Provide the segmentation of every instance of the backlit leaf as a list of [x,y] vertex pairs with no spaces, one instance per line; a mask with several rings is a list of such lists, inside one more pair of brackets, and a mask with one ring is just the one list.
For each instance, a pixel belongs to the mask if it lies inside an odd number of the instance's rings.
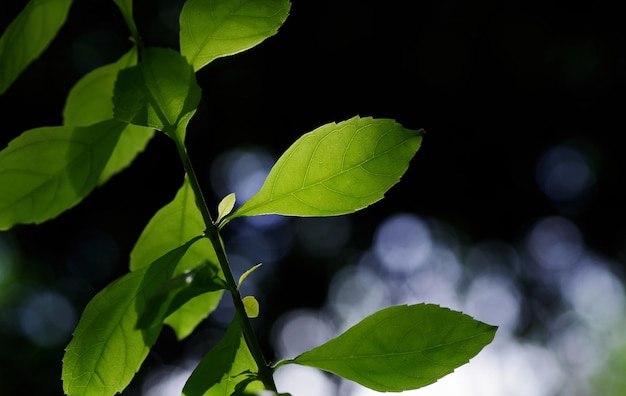
[[[186,176],[183,183],[172,201],[160,209],[152,218],[145,227],[130,254],[130,271],[135,271],[150,263],[168,251],[182,244],[194,236],[203,233],[206,227],[201,214],[196,204],[195,196]],[[221,290],[200,295],[186,302],[186,304],[167,318],[165,322],[174,329],[178,338],[182,339],[188,336],[198,324],[210,314],[218,305],[223,293]],[[214,266],[216,273],[222,274],[215,251],[208,239],[204,238],[193,245],[181,260],[175,271],[175,275],[180,275],[202,263]]]
[[260,309],[258,300],[253,296],[245,296],[242,300],[245,309],[246,315],[250,318],[255,318],[259,316],[259,311]]
[[[114,118],[112,100],[115,82],[119,71],[136,64],[137,51],[134,46],[130,51],[123,55],[117,62],[97,68],[84,76],[74,85],[70,91],[63,111],[64,125],[79,126],[86,126]],[[110,158],[100,176],[99,185],[103,184],[112,176],[128,166],[140,152],[144,150],[148,142],[154,135],[154,129],[131,124],[127,124]]]
[[114,92],[114,87],[119,71],[137,64],[137,49],[133,47],[115,62],[95,69],[84,75],[71,89],[67,97],[65,105],[63,109],[63,124],[74,126],[87,126],[102,121],[114,118],[112,97]]
[[245,390],[250,392],[264,390],[263,383],[254,380],[258,367],[247,346],[239,322],[239,317],[235,316],[224,336],[204,357],[195,369],[183,389],[183,396],[190,396],[233,395],[241,382],[248,383]]
[[393,120],[355,117],[338,124],[330,123],[302,136],[281,156],[271,170],[259,192],[242,205],[230,218],[268,214],[275,214],[297,216],[330,216],[351,213],[366,207],[383,198],[387,190],[397,183],[408,167],[409,162],[420,147],[423,132],[406,129]]
[[65,22],[73,0],[30,0],[22,10],[6,29],[0,37],[0,95],[4,93],[27,67],[40,56],[53,40]]
[[239,288],[247,277],[254,271],[260,267],[261,267],[262,263],[259,263],[246,271],[241,275],[238,281],[237,287]]
[[181,54],[186,57],[196,72],[215,59],[221,57],[235,54],[255,46],[276,33],[288,16],[291,4],[288,0],[186,0],[180,15],[180,42]]
[[62,372],[63,388],[67,396],[82,395],[113,395],[124,390],[140,367],[151,347],[156,341],[162,327],[162,322],[150,328],[144,329],[137,328],[139,312],[143,312],[149,297],[155,295],[161,285],[172,277],[173,271],[187,250],[198,238],[198,237],[156,259],[152,264],[137,271],[128,273],[107,286],[94,297],[85,308],[64,355]]
[[114,119],[84,127],[59,126],[55,127],[42,127],[26,131],[10,142],[0,153],[0,230],[7,229],[18,223],[39,223],[49,220],[77,204],[95,188],[102,172],[109,159],[126,124]]
[[218,216],[215,222],[217,224],[227,215],[231,212],[234,207],[236,200],[236,196],[234,193],[230,193],[222,199],[218,205]]
[[174,50],[158,48],[147,48],[144,52],[142,61],[136,66],[120,71],[115,86],[115,94],[113,100],[115,118],[138,125],[150,127],[162,131],[179,143],[183,143],[187,124],[195,112],[201,97],[201,91],[196,81],[194,71],[184,58]]
[[430,304],[404,305],[386,308],[368,317],[336,338],[287,362],[314,367],[330,372],[374,390],[382,392],[397,392],[419,388],[435,382],[440,378],[452,372],[458,367],[465,364],[485,346],[493,340],[497,328],[476,320],[465,314]]

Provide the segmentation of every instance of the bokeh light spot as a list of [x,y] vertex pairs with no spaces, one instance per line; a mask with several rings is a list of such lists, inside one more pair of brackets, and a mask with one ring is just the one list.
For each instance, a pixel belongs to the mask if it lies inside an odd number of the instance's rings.
[[568,270],[574,267],[581,256],[583,252],[582,237],[577,227],[570,221],[561,217],[549,217],[540,220],[533,226],[528,236],[527,243],[528,249],[533,257],[542,267],[550,272]]
[[551,149],[544,154],[537,164],[536,173],[537,182],[542,190],[551,200],[559,202],[565,202],[574,200],[580,197],[594,182],[594,176],[592,171],[584,156],[576,149],[564,145],[560,145]]
[[279,368],[276,372],[274,376],[277,387],[281,392],[290,393],[296,396],[310,396],[331,395],[335,395],[335,386],[327,374],[314,368],[296,365],[286,365]]
[[463,308],[459,301],[458,290],[463,275],[463,271],[456,255],[445,243],[435,243],[432,248],[426,263],[420,270],[413,274],[391,280],[397,286],[393,287],[394,298],[400,303],[412,304],[416,302],[427,302],[441,305],[450,308],[459,310]]
[[234,192],[236,195],[236,205],[237,207],[249,199],[259,191],[275,161],[273,157],[264,150],[260,148],[251,148],[247,149],[234,149],[223,153],[216,158],[211,167],[210,172],[210,178],[211,184],[215,192],[222,197]]
[[335,334],[329,320],[316,311],[300,309],[288,312],[280,317],[273,326],[272,331],[272,340],[275,349],[279,356],[286,358],[292,358],[305,351],[309,350],[330,340]]
[[255,264],[261,262],[265,265],[277,262],[285,256],[290,250],[293,244],[293,237],[289,227],[272,227],[271,232],[261,230],[251,227],[248,227],[237,230],[228,237],[229,248],[231,252],[247,259]]
[[466,306],[465,312],[484,322],[499,326],[501,332],[505,331],[512,333],[517,325],[519,320],[520,308],[521,303],[519,293],[516,287],[509,277],[493,273],[489,273],[484,275],[475,277],[471,282],[470,286],[465,296]]
[[333,277],[330,283],[328,293],[329,308],[337,327],[344,330],[353,325],[372,313],[389,305],[390,301],[390,293],[383,279],[372,269],[363,265],[351,265],[343,268]]
[[419,267],[424,264],[425,258],[429,255],[432,243],[429,227],[417,215],[406,213],[399,213],[391,216],[384,221],[378,228],[375,234],[374,241],[374,249],[379,258],[388,270],[401,273],[410,273]]
[[144,381],[142,385],[142,396],[160,396],[181,395],[185,384],[192,372],[192,369],[187,369],[180,367],[168,365],[160,368],[151,373]]
[[626,308],[624,292],[624,288],[620,281],[604,266],[594,260],[584,260],[586,261],[563,278],[561,283],[565,297],[571,304],[576,313],[585,319],[593,327],[605,328],[617,325],[623,317]]
[[67,341],[77,321],[77,317],[73,307],[66,297],[56,292],[42,291],[33,294],[24,300],[20,308],[19,315],[19,321],[21,329],[26,337],[27,337],[35,344],[46,347],[52,347]]

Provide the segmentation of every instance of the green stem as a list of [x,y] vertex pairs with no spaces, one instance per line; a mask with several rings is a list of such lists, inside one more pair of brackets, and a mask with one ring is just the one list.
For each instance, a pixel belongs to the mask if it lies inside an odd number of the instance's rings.
[[[142,54],[144,48],[142,40],[133,17],[132,3],[125,3],[119,2],[115,2],[120,10],[128,28],[131,34],[132,40],[137,47],[140,54]],[[127,9],[124,7],[128,4],[130,5],[130,9]]]
[[245,340],[256,363],[259,369],[259,376],[267,390],[277,391],[273,377],[273,371],[266,361],[259,343],[245,310],[237,285],[235,281],[222,243],[218,228],[213,221],[209,211],[194,170],[184,145],[177,140],[175,140],[178,151],[192,188],[196,197],[196,201],[206,225],[205,235],[211,242],[214,248],[233,301]]

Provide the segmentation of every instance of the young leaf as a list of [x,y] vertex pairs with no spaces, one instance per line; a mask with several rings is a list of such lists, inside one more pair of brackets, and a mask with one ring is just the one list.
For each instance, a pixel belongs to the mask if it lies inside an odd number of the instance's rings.
[[254,318],[258,317],[259,313],[259,304],[257,299],[253,296],[247,296],[242,299],[246,314],[249,318]]
[[270,172],[259,192],[241,206],[230,218],[268,214],[276,214],[296,216],[330,216],[351,213],[366,207],[383,198],[387,190],[397,183],[408,167],[409,162],[420,147],[423,132],[406,129],[393,120],[354,117],[338,124],[330,123],[302,136],[280,157]]
[[146,48],[142,62],[136,66],[120,71],[115,86],[115,94],[113,98],[115,118],[138,125],[150,127],[162,131],[179,143],[183,143],[187,124],[195,112],[201,97],[201,91],[196,81],[194,71],[184,58],[174,50],[158,48]]
[[[134,47],[113,64],[106,65],[92,71],[79,80],[70,91],[63,111],[64,125],[79,126],[86,126],[113,118],[113,105],[112,101],[114,86],[119,71],[136,64],[138,50]],[[102,185],[112,176],[128,166],[140,152],[144,150],[148,142],[154,135],[154,129],[135,125],[127,124],[110,158],[100,176],[98,184]]]
[[454,369],[466,363],[493,340],[497,328],[478,321],[467,315],[431,304],[403,305],[386,308],[368,317],[336,338],[297,357],[283,363],[294,363],[318,368],[330,372],[374,390],[382,392],[397,392],[416,389],[435,382],[440,378],[454,371]]
[[236,196],[234,193],[230,193],[219,202],[218,207],[218,216],[215,222],[217,224],[227,215],[231,212],[234,207],[236,200]]
[[187,58],[195,72],[217,58],[235,54],[253,47],[275,34],[288,16],[291,4],[288,0],[186,0],[180,15],[180,44],[181,54]]
[[246,392],[262,391],[264,387],[260,381],[254,381],[258,367],[247,346],[239,322],[240,318],[236,315],[222,339],[204,357],[195,369],[183,389],[183,396],[233,395],[238,388],[238,384],[243,382],[247,383]]
[[[205,225],[200,212],[197,206],[194,193],[186,176],[173,200],[158,211],[146,225],[130,254],[130,271],[135,271],[150,263],[168,251],[180,245],[190,238],[203,232]],[[174,329],[179,340],[187,337],[200,322],[217,307],[222,297],[222,290],[200,295],[186,302],[185,306],[174,312],[166,319],[166,323]],[[215,268],[216,273],[221,274],[216,254],[209,240],[205,238],[192,246],[181,260],[175,271],[177,275],[194,268],[200,263],[206,262]]]
[[239,278],[237,288],[239,288],[245,279],[254,271],[259,268],[262,264],[263,263],[259,263],[243,273]]
[[144,329],[137,328],[139,313],[144,311],[149,296],[155,295],[161,285],[172,277],[174,269],[189,247],[201,237],[195,237],[185,244],[167,253],[143,269],[129,273],[118,279],[103,289],[88,303],[74,332],[73,338],[67,346],[63,360],[62,378],[64,391],[68,396],[79,395],[113,395],[124,390],[136,373],[160,333],[162,322],[150,328]]
[[94,189],[107,162],[126,124],[115,120],[109,120],[86,127],[74,127],[66,126],[38,128],[26,131],[10,142],[0,153],[0,230],[6,230],[19,223],[40,223],[55,217],[64,211],[76,205]]
[[22,10],[6,29],[0,38],[0,95],[4,93],[28,66],[44,52],[65,22],[73,0],[30,0]]

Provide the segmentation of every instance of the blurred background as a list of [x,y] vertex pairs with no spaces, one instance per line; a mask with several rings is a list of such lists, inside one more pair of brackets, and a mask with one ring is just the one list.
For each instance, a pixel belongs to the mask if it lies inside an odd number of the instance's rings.
[[[236,277],[256,263],[264,263],[246,282],[244,294],[254,294],[261,302],[261,315],[253,321],[269,361],[292,357],[331,338],[373,312],[390,305],[427,302],[459,310],[499,328],[495,340],[466,365],[432,385],[406,394],[416,395],[581,396],[626,394],[626,344],[625,301],[626,219],[622,117],[626,59],[622,18],[615,3],[460,1],[293,1],[291,14],[278,34],[249,51],[213,62],[197,74],[204,98],[189,127],[187,145],[212,209],[228,193],[235,192],[240,203],[256,192],[275,160],[299,136],[329,122],[344,120],[356,115],[393,118],[408,128],[426,130],[422,145],[406,174],[383,200],[351,216],[306,219],[266,217],[231,222],[224,235]],[[150,217],[173,198],[184,176],[174,145],[159,133],[132,165],[73,209],[42,225],[21,225],[0,234],[0,395],[61,395],[61,358],[84,306],[103,287],[128,271],[128,254]],[[0,99],[0,148],[29,128],[60,125],[66,92],[87,72],[114,61],[129,49],[128,32],[113,2],[97,0],[75,3],[59,36]],[[182,343],[166,328],[125,395],[177,395],[196,362],[219,340],[233,313],[226,297],[223,306]],[[279,390],[298,396],[320,395],[359,396],[377,393],[313,369],[285,366],[276,373]],[[146,45],[177,47],[178,16],[182,0],[135,1],[135,16]],[[24,4],[10,0],[0,6],[0,28],[2,32]]]

